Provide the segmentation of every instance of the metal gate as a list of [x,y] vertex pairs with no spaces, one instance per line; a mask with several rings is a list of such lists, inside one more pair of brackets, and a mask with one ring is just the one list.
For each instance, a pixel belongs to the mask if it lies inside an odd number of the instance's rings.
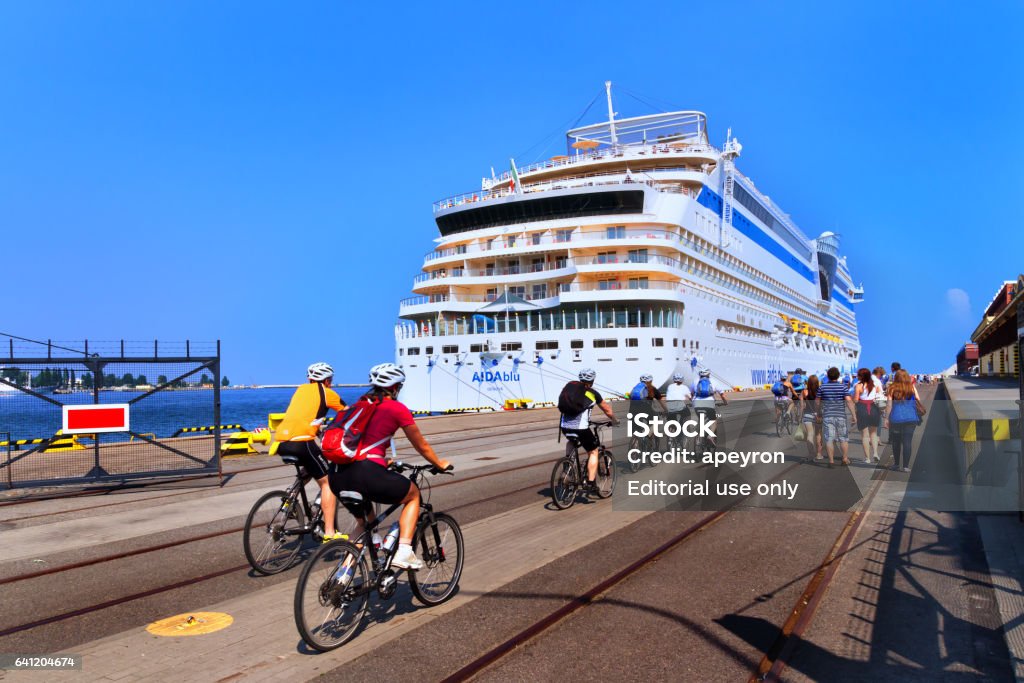
[[[12,338],[0,360],[0,467],[3,473],[0,481],[10,487],[81,483],[163,476],[221,475],[220,343],[96,342],[69,343],[37,342]],[[127,403],[129,420],[124,431],[64,435],[65,407]],[[197,436],[173,436],[183,426],[210,426],[208,432]]]

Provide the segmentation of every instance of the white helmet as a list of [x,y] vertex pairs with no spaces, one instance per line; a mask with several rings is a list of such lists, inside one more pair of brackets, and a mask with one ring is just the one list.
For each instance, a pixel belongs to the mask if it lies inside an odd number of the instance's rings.
[[673,374],[672,378],[674,382],[683,382],[684,380],[684,375],[678,372]]
[[400,383],[405,382],[406,377],[401,368],[392,363],[382,363],[371,368],[369,372],[369,381],[374,386],[384,388],[388,388]]
[[702,369],[698,375],[702,378],[706,378],[711,376],[711,371],[708,369]]
[[324,362],[317,362],[310,365],[307,370],[307,375],[308,379],[318,382],[322,382],[333,377],[334,373],[333,368],[328,364]]
[[593,382],[596,377],[596,373],[593,369],[589,368],[585,368],[580,371],[578,376],[580,381],[587,382]]
[[643,374],[645,375],[641,375],[640,380],[642,382],[652,382],[653,380],[653,376],[649,374]]

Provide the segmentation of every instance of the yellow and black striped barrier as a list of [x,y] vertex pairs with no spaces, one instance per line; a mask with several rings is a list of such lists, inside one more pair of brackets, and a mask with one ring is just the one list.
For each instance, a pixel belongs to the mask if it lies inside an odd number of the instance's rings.
[[444,414],[480,413],[481,412],[494,412],[495,408],[492,406],[479,406],[477,407],[456,408],[444,410]]
[[[182,434],[205,432],[214,432],[218,427],[214,425],[212,426],[188,427],[179,428],[176,432],[171,435],[171,439]],[[238,430],[245,430],[244,426],[237,424],[232,424],[228,425],[220,425],[219,430],[229,430],[233,429]]]
[[959,434],[960,440],[966,442],[991,441],[1003,441],[1021,438],[1020,422],[1016,419],[1004,418],[1005,419],[958,420]]
[[430,411],[419,410],[417,411],[411,411],[411,414],[415,416],[420,416],[431,415]]
[[555,407],[556,405],[555,403],[550,401],[540,402],[532,404],[532,408],[540,408]]
[[263,429],[258,429],[251,432],[241,431],[228,436],[221,448],[221,456],[231,456],[255,454],[259,452],[254,448],[254,444],[270,445],[271,435],[270,431]]
[[48,441],[48,439],[23,439],[11,441],[0,441],[0,447],[10,447],[10,450],[20,450],[22,446],[33,445],[37,445]]

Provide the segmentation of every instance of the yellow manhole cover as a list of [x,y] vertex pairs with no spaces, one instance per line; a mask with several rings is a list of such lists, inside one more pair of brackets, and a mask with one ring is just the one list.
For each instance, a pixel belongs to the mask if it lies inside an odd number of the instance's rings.
[[189,636],[209,634],[230,626],[233,622],[233,617],[227,613],[209,612],[195,612],[182,614],[156,621],[147,626],[146,630],[153,635],[162,636]]

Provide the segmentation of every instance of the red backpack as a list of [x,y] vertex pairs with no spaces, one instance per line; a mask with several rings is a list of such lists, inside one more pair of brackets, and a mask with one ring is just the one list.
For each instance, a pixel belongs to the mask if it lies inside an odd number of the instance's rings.
[[390,440],[390,436],[367,446],[361,444],[362,438],[379,403],[378,401],[362,398],[344,412],[337,415],[325,432],[322,438],[321,448],[324,456],[330,461],[337,464],[348,464],[365,458],[364,452]]

